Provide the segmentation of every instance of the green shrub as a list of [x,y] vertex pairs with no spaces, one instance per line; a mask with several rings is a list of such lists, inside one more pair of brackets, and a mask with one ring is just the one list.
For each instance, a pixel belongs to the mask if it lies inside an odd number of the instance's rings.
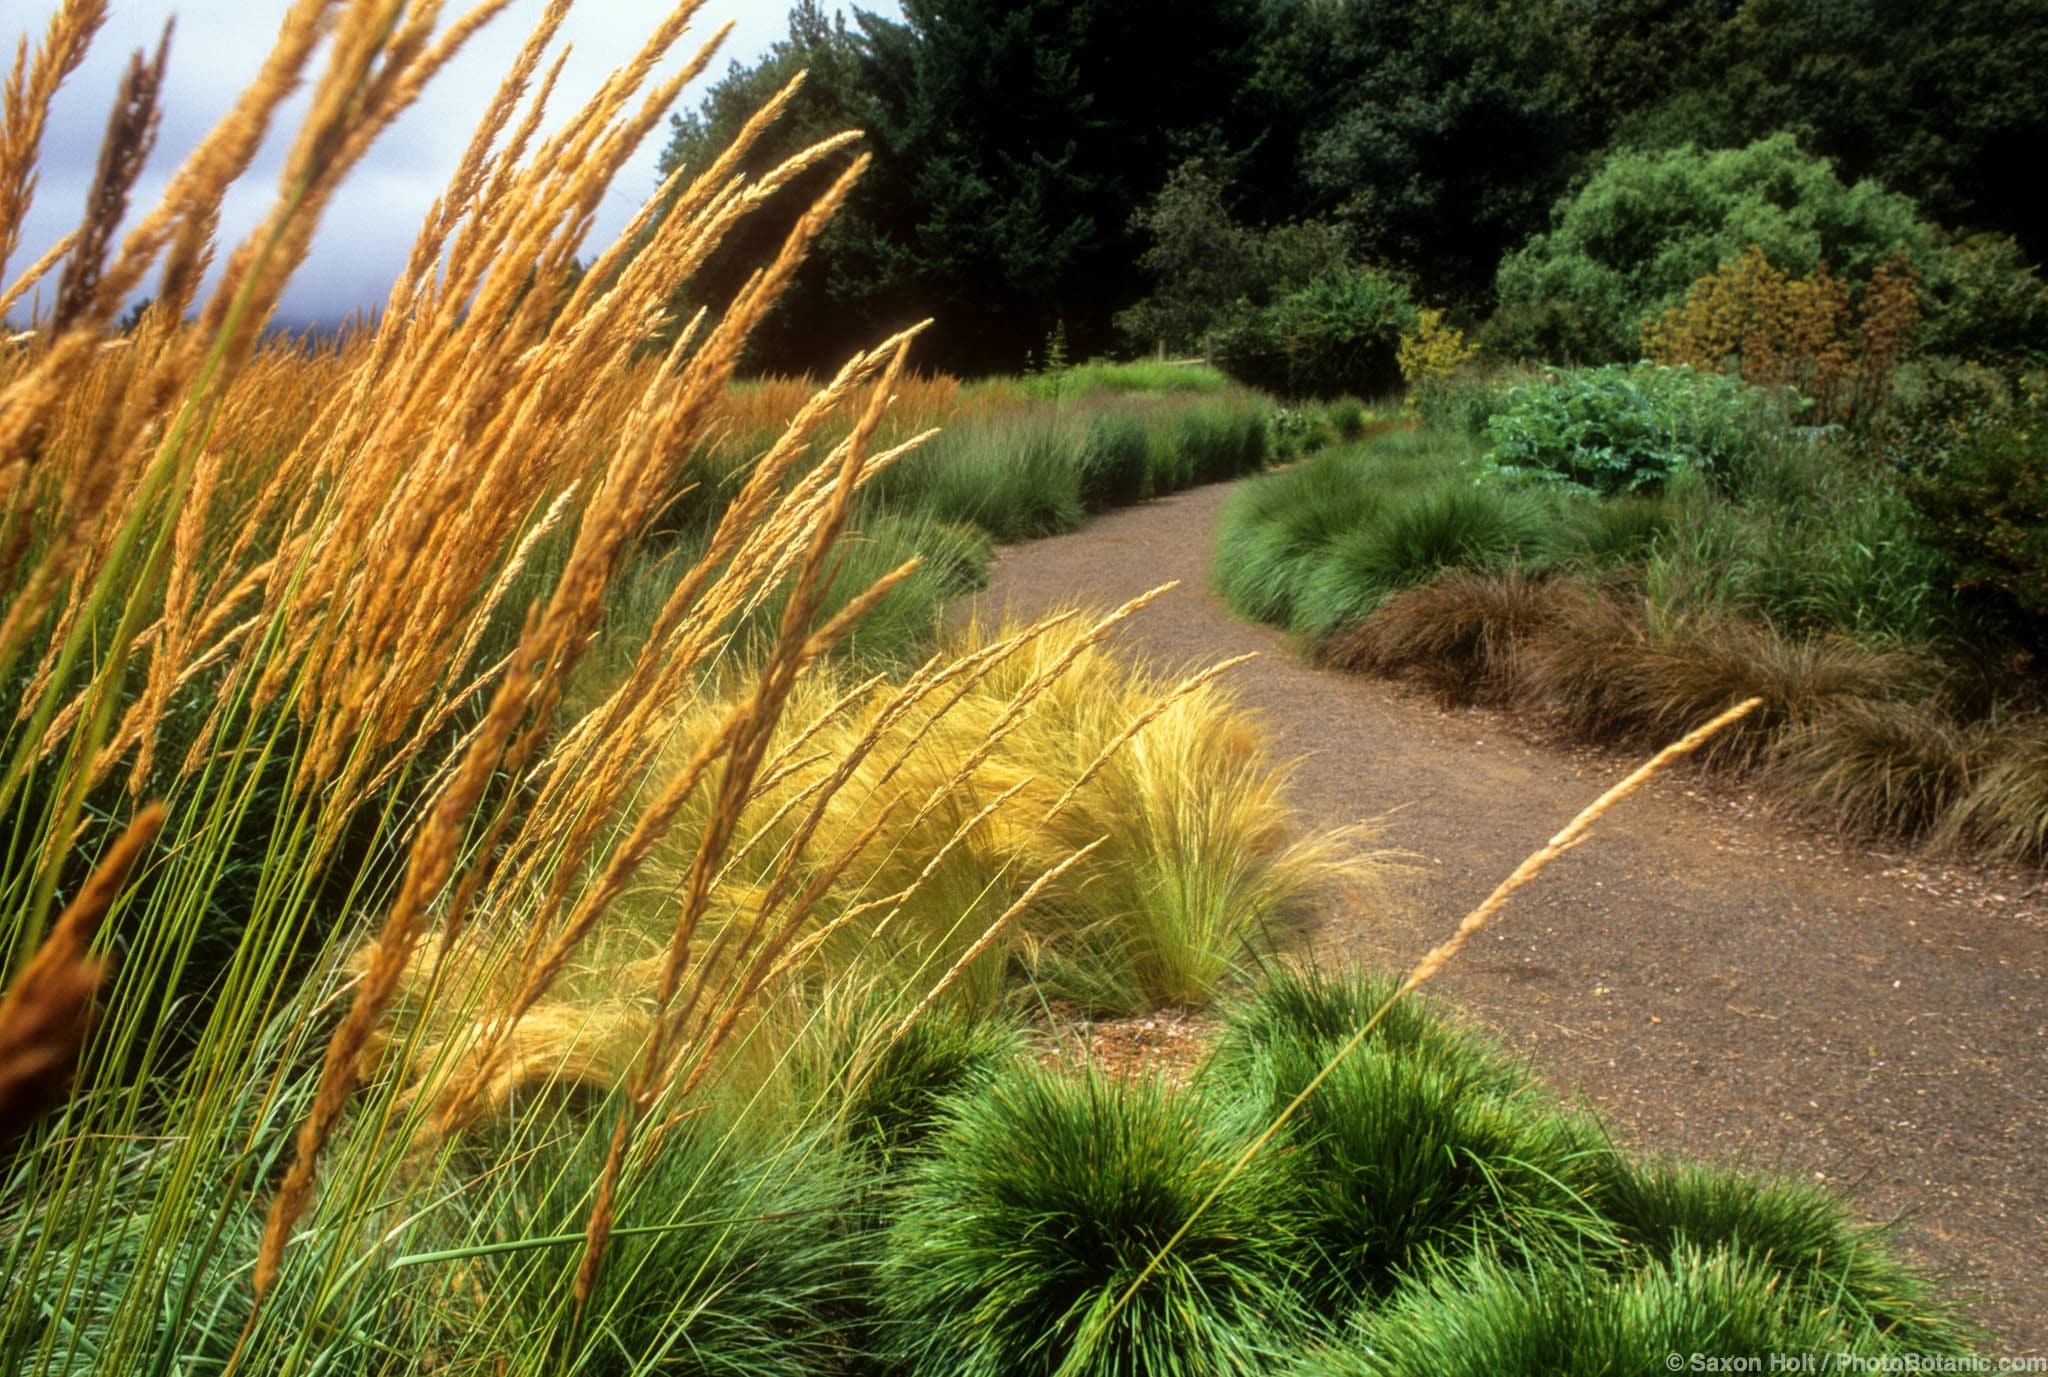
[[1241,382],[1286,396],[1382,395],[1397,390],[1402,382],[1396,358],[1400,336],[1414,324],[1415,306],[1404,284],[1376,269],[1340,266],[1279,297],[1263,309],[1241,316],[1217,332],[1213,347],[1225,370]]
[[1502,259],[1496,282],[1503,318],[1487,338],[1491,348],[1593,363],[1637,358],[1644,318],[1679,304],[1692,284],[1755,245],[1778,267],[1797,276],[1808,276],[1825,260],[1839,276],[1860,284],[1880,265],[1904,252],[1924,279],[1932,277],[1939,250],[1933,229],[1920,219],[1912,200],[1867,181],[1845,185],[1827,160],[1802,153],[1790,134],[1777,134],[1740,149],[1705,151],[1690,146],[1649,152],[1617,151],[1555,212],[1554,227]]
[[1976,234],[1945,242],[1926,289],[1931,299],[1929,315],[1918,343],[1932,354],[2039,365],[2048,361],[2048,286],[2018,244],[2007,235]]
[[1147,1083],[1075,1078],[1023,1065],[955,1108],[944,1128],[907,1172],[878,1277],[892,1355],[907,1373],[968,1377],[1257,1371],[1278,1357],[1294,1328],[1293,1259],[1285,1235],[1272,1226],[1282,1199],[1279,1174],[1263,1156],[1228,1184],[1114,1321],[1108,1311],[1222,1178],[1239,1142],[1194,1095]]
[[2030,408],[1976,430],[1912,475],[1906,489],[1925,539],[1953,561],[1955,586],[2005,619],[2030,643],[2039,646],[2048,627],[2048,408]]
[[1712,474],[1755,448],[1764,416],[1759,399],[1738,380],[1688,369],[1639,364],[1564,371],[1551,381],[1514,387],[1507,395],[1504,409],[1486,423],[1493,447],[1486,464],[1491,475],[1511,481],[1553,484],[1601,495],[1657,489],[1672,475],[1692,468]]
[[1329,421],[1326,408],[1310,403],[1298,405],[1273,407],[1268,416],[1268,447],[1274,462],[1286,463],[1316,453],[1337,442],[1336,431]]
[[1930,468],[1977,431],[2010,423],[2016,409],[2024,409],[2026,374],[2016,378],[2005,370],[1953,357],[1935,356],[1910,360],[1894,373],[1890,403],[1871,437],[1871,451],[1885,463],[1902,471]]

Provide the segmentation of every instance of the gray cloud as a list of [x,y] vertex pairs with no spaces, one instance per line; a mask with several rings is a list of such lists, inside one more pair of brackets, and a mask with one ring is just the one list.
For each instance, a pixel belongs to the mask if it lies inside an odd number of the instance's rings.
[[[146,206],[161,189],[170,171],[226,111],[270,48],[283,0],[113,0],[112,13],[87,61],[59,94],[44,145],[38,194],[12,267],[18,272],[75,222],[82,208],[110,98],[132,50],[153,45],[167,17],[176,16],[162,133],[136,202]],[[327,321],[381,304],[427,208],[445,183],[475,121],[544,5],[544,0],[513,0],[507,11],[475,39],[367,157],[327,215],[308,260],[287,292],[280,315],[290,321]],[[643,0],[581,0],[563,29],[572,53],[550,112],[572,111],[614,67],[632,57],[668,6]],[[683,98],[687,106],[732,58],[750,61],[786,31],[784,0],[711,0],[668,62],[674,71],[730,16],[737,26],[710,70]],[[223,211],[223,238],[230,244],[253,228],[270,202],[289,143],[275,132]],[[653,187],[663,132],[657,131],[615,184],[599,217],[592,244],[609,242]],[[8,7],[33,44],[56,6],[55,0]],[[301,95],[280,125],[288,132],[305,103]],[[884,0],[861,6],[894,16],[899,5]]]

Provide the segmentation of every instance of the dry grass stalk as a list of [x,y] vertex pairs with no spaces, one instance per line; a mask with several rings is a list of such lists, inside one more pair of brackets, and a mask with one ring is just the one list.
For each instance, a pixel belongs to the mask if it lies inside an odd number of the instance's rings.
[[[574,1286],[579,1313],[590,1297],[601,1268],[626,1147],[672,1065],[681,1022],[689,1016],[704,985],[701,980],[677,1017],[671,1009],[691,960],[696,927],[706,907],[713,878],[738,826],[784,705],[801,671],[852,625],[840,618],[813,636],[803,634],[817,614],[824,566],[850,513],[862,465],[902,367],[909,341],[905,339],[888,363],[869,406],[845,444],[831,503],[816,523],[785,608],[779,636],[726,749],[726,765],[712,812],[689,872],[687,892],[671,937],[656,994],[654,1026],[622,1108],[586,1231],[586,1246]],[[740,295],[755,298],[766,283],[794,269],[784,253],[770,273]],[[849,184],[843,178],[826,196],[835,207]],[[713,1040],[694,1049],[700,1062],[716,1050]],[[800,224],[798,233],[814,236],[821,225]],[[728,1018],[717,1025],[720,1032],[731,1030]]]
[[1603,816],[1675,762],[1692,753],[1762,705],[1762,700],[1753,698],[1733,706],[1666,747],[1604,793],[1506,877],[1482,903],[1465,916],[1451,938],[1430,951],[1410,970],[1398,988],[1325,1062],[1299,1093],[1251,1140],[1223,1176],[1121,1294],[1094,1334],[1107,1333],[1109,1325],[1220,1195],[1285,1126],[1341,1062],[1362,1044],[1397,1001],[1435,976],[1503,908],[1512,894],[1535,878],[1549,864],[1580,843]]
[[60,279],[54,312],[47,327],[52,334],[60,334],[91,310],[97,294],[99,268],[112,237],[127,212],[130,193],[152,149],[160,117],[158,99],[164,76],[171,31],[168,22],[152,60],[136,51],[123,78],[106,129],[84,219],[73,241],[73,250]]
[[0,95],[0,277],[18,245],[22,225],[34,195],[36,167],[52,100],[63,81],[76,71],[107,14],[106,0],[66,0],[52,15],[32,63],[26,38],[22,39]]
[[90,1026],[93,1000],[104,975],[106,962],[90,953],[93,937],[133,867],[161,827],[165,809],[152,803],[137,814],[0,998],[0,1146],[19,1136],[33,1121],[61,1099]]
[[1002,912],[953,964],[891,1032],[890,1041],[899,1040],[909,1029],[958,978],[961,973],[980,957],[1017,916],[1030,907],[1044,889],[1097,849],[1107,839],[1099,839],[1073,852],[1037,878],[1018,899]]
[[[602,595],[632,536],[662,492],[660,471],[700,434],[711,402],[732,375],[741,343],[849,189],[858,163],[801,218],[776,261],[687,359],[674,350],[611,428],[619,447],[583,512],[565,567],[546,604],[533,615],[485,719],[415,837],[404,878],[347,1016],[333,1037],[293,1164],[273,1203],[255,1275],[259,1299],[272,1288],[290,1229],[310,1198],[315,1162],[342,1113],[380,1020],[424,930],[431,905],[456,881],[443,923],[452,934],[488,877],[487,865],[455,877],[463,840],[489,780],[499,771],[522,772],[571,670],[601,616]],[[499,521],[477,545],[488,550],[511,541],[503,513],[532,507],[475,500],[475,472],[451,461],[425,469],[439,491],[422,490],[419,469],[350,488],[358,503],[299,537],[314,563],[301,567],[291,595],[324,604],[340,592],[350,616],[305,618],[331,629],[304,644],[311,694],[299,698],[315,729],[312,778],[352,784],[370,771],[360,744],[364,728],[383,741],[414,720],[423,676],[446,673],[432,647],[464,635],[467,607],[377,569],[375,587],[365,586],[354,553],[362,536],[394,537],[398,551],[428,548],[378,526],[441,521],[471,528]],[[517,267],[492,267],[477,291],[473,315],[511,318],[514,339],[539,337],[516,364],[457,341],[425,371],[450,379],[446,390],[424,389],[434,407],[380,413],[380,435],[350,437],[380,456],[401,452],[390,430],[421,440],[428,454],[481,454],[521,492],[543,474],[519,463],[538,448],[529,428],[583,423],[576,380],[627,348],[631,335],[585,331],[591,320],[548,321]],[[524,213],[507,216],[498,252],[522,241],[545,261],[560,240],[546,226],[579,224],[625,146],[613,138],[593,147],[591,130],[609,125],[694,6],[685,6],[662,27],[626,76],[606,83],[559,149],[564,156],[510,181],[507,196]],[[601,317],[650,298],[645,262],[669,260],[693,227],[672,216],[607,297],[590,299],[590,316]],[[523,407],[487,409],[482,403],[506,385],[490,368],[541,369]],[[755,717],[772,717],[779,681],[792,676],[805,646],[785,627],[786,660],[765,677]],[[414,565],[430,584],[453,576],[444,548],[439,558]],[[839,524],[828,518],[809,532],[820,560]],[[730,750],[739,759],[759,727],[743,718]],[[627,846],[611,862],[629,874],[636,854]],[[493,841],[507,823],[502,808],[486,828]],[[638,128],[658,117],[644,108],[628,122]],[[393,42],[424,41],[403,27]],[[578,360],[575,345],[604,355]],[[347,655],[336,632],[347,627]]]
[[70,256],[77,241],[77,231],[73,230],[57,240],[27,269],[0,293],[0,321],[4,321],[5,317],[32,288]]

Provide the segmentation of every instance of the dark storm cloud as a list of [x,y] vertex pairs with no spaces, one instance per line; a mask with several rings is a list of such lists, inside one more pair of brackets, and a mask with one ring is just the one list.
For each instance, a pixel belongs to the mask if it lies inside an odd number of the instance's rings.
[[[151,203],[178,162],[218,120],[263,62],[285,6],[281,0],[113,0],[110,17],[87,61],[60,93],[45,140],[38,194],[12,267],[17,272],[75,222],[84,204],[108,104],[131,51],[153,46],[168,15],[177,14],[158,153],[137,192],[138,207]],[[475,121],[543,6],[543,0],[514,0],[508,11],[482,32],[372,151],[326,216],[309,259],[286,294],[281,316],[293,322],[329,321],[381,304],[428,206],[442,189]],[[572,54],[551,112],[574,110],[611,69],[632,56],[668,6],[636,0],[581,0],[564,29]],[[784,0],[711,0],[669,60],[679,66],[730,16],[737,28],[710,70],[717,76],[732,57],[750,61],[785,31]],[[255,227],[269,203],[289,144],[275,133],[224,210],[222,236],[230,244]],[[658,131],[620,176],[600,215],[593,242],[608,242],[651,190],[663,134]],[[33,0],[8,9],[18,31],[39,39],[55,1]],[[301,94],[280,123],[288,131],[305,104]],[[895,3],[862,6],[897,14]],[[684,97],[686,105],[701,95],[702,82]]]

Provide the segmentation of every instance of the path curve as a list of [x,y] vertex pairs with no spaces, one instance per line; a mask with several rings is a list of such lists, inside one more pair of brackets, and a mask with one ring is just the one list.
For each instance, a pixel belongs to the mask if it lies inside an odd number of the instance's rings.
[[[1551,867],[1438,979],[1436,991],[1493,1027],[1558,1086],[1592,1104],[1626,1145],[1778,1168],[1848,1190],[1865,1219],[1902,1218],[1902,1251],[1939,1274],[1993,1338],[1988,1356],[2048,1354],[2048,931],[2041,878],[1939,868],[1836,843],[1681,775],[1658,783],[1603,820],[1589,841]],[[1406,968],[1519,862],[1632,764],[1621,757],[1534,745],[1496,713],[1440,709],[1399,686],[1302,665],[1281,633],[1235,620],[1208,584],[1214,524],[1229,487],[1219,485],[1105,515],[1076,533],[1000,550],[984,605],[1030,614],[1070,602],[1107,608],[1171,578],[1182,582],[1123,632],[1122,647],[1168,670],[1260,650],[1227,681],[1264,718],[1278,756],[1299,759],[1290,795],[1307,822],[1336,825],[1380,817],[1384,842],[1421,858],[1373,911],[1330,911],[1314,933],[1316,956]]]

